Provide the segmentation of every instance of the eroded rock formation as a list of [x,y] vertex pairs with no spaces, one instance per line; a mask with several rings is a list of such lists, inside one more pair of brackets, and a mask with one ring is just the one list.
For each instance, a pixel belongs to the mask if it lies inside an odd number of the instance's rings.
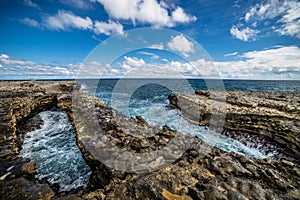
[[170,103],[170,107],[180,109],[183,117],[195,124],[202,126],[208,126],[211,122],[211,118],[213,111],[215,114],[215,119],[218,119],[218,114],[225,125],[218,131],[228,136],[239,140],[244,143],[251,142],[255,145],[262,145],[260,150],[275,153],[274,157],[280,159],[285,158],[299,163],[300,157],[300,104],[300,92],[253,92],[231,91],[212,91],[200,90],[193,94],[181,94],[169,96]]
[[[1,112],[0,137],[1,147],[0,156],[1,166],[0,175],[1,199],[48,199],[52,198],[63,199],[214,199],[298,199],[300,195],[300,169],[298,164],[286,160],[278,161],[270,159],[252,159],[233,153],[229,153],[208,145],[195,137],[183,135],[166,127],[153,127],[149,125],[141,118],[128,118],[117,111],[104,105],[99,99],[87,94],[79,94],[72,97],[71,91],[75,83],[69,82],[2,82],[1,87]],[[77,144],[84,158],[93,172],[87,189],[70,193],[58,194],[51,189],[48,184],[39,182],[34,178],[35,170],[33,162],[19,158],[18,154],[22,137],[19,137],[27,131],[22,130],[35,114],[52,106],[56,106],[67,112],[70,120],[76,130]],[[39,127],[39,120],[35,118],[29,127]],[[113,162],[121,157],[128,163]],[[145,159],[129,156],[144,156]],[[173,140],[175,145],[169,148]],[[153,152],[161,152],[154,156]],[[128,169],[122,171],[115,169]]]

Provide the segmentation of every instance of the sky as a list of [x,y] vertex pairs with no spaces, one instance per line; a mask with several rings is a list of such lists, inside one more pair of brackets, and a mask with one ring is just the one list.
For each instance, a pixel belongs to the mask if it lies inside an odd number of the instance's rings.
[[180,76],[186,78],[256,79],[269,79],[300,80],[300,0],[294,0],[136,0],[11,0],[9,1],[0,1],[0,16],[1,23],[0,36],[0,79],[57,79],[80,78],[117,78],[128,77],[132,78],[145,77],[151,78],[156,77],[174,78]]

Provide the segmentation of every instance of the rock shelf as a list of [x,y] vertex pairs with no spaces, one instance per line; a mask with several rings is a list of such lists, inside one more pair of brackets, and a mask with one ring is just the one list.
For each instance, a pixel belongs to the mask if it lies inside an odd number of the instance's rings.
[[300,157],[300,92],[254,92],[232,91],[213,91],[199,90],[192,94],[178,94],[169,96],[170,103],[170,107],[180,109],[183,117],[195,124],[202,126],[209,126],[214,112],[214,119],[221,119],[223,124],[222,129],[217,131],[225,135],[238,140],[245,144],[258,147],[262,152],[269,153],[274,153],[273,158],[280,160],[284,158],[299,163]]
[[[0,89],[0,102],[1,106],[0,115],[0,199],[169,199],[299,199],[300,193],[300,171],[299,164],[285,159],[278,161],[271,159],[252,159],[233,153],[229,153],[208,145],[196,137],[186,136],[167,127],[154,127],[149,125],[140,117],[128,118],[117,111],[105,105],[98,99],[91,95],[78,93],[78,87],[75,82],[59,81],[37,82],[1,82]],[[77,144],[86,162],[90,166],[92,173],[88,188],[66,193],[57,193],[45,182],[38,181],[33,177],[36,172],[34,162],[29,160],[18,157],[22,137],[27,131],[40,126],[40,120],[34,116],[38,113],[52,108],[54,106],[65,111],[76,131]],[[276,119],[285,119],[292,116],[297,119],[297,104],[290,104],[288,113],[278,108]],[[296,151],[299,140],[298,136],[292,135],[290,140],[294,141],[291,149]],[[138,157],[130,157],[130,155],[153,157],[142,164],[134,161],[146,161]],[[118,158],[113,152],[117,152],[127,163],[112,162]],[[278,142],[288,140],[286,136],[278,137]],[[240,127],[243,120],[239,117],[236,127]],[[285,129],[294,130],[293,124]],[[231,131],[239,131],[239,129],[227,129]],[[161,152],[155,156],[153,152]],[[110,148],[103,148],[110,144]],[[277,143],[277,137],[273,138]],[[175,103],[170,104],[175,107]]]

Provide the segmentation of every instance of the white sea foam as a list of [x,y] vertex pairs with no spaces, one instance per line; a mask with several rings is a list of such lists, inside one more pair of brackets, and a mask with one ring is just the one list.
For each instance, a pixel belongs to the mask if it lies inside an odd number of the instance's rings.
[[67,118],[66,113],[59,111],[46,111],[39,113],[44,123],[41,128],[26,134],[20,155],[23,157],[29,158],[36,162],[37,170],[36,178],[41,179],[46,178],[51,184],[58,183],[60,187],[60,191],[68,191],[80,187],[86,187],[91,173],[89,168],[86,164],[76,144],[74,131]]
[[[125,99],[126,94],[120,94],[117,99],[113,99],[120,102],[114,104],[119,106],[115,108],[131,117],[141,116],[150,124],[156,126],[162,126],[166,125],[184,134],[188,134],[195,135],[212,146],[215,146],[223,150],[230,152],[234,152],[250,157],[261,158],[265,158],[269,156],[264,154],[257,148],[251,147],[231,138],[209,130],[205,127],[202,127],[192,124],[183,118],[178,110],[169,109],[167,106],[169,102],[167,101],[165,96],[156,96],[150,99],[132,99],[129,105],[123,102],[122,95]],[[107,95],[102,97],[106,103],[109,103],[109,99]],[[101,95],[98,94],[101,99]]]

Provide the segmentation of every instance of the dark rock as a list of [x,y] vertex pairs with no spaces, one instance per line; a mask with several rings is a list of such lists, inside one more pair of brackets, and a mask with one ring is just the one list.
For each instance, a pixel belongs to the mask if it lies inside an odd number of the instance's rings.
[[22,199],[41,199],[50,200],[55,194],[47,184],[34,184],[23,178],[16,178],[18,179],[13,179],[4,183],[2,190],[1,188],[1,199],[9,200]]

